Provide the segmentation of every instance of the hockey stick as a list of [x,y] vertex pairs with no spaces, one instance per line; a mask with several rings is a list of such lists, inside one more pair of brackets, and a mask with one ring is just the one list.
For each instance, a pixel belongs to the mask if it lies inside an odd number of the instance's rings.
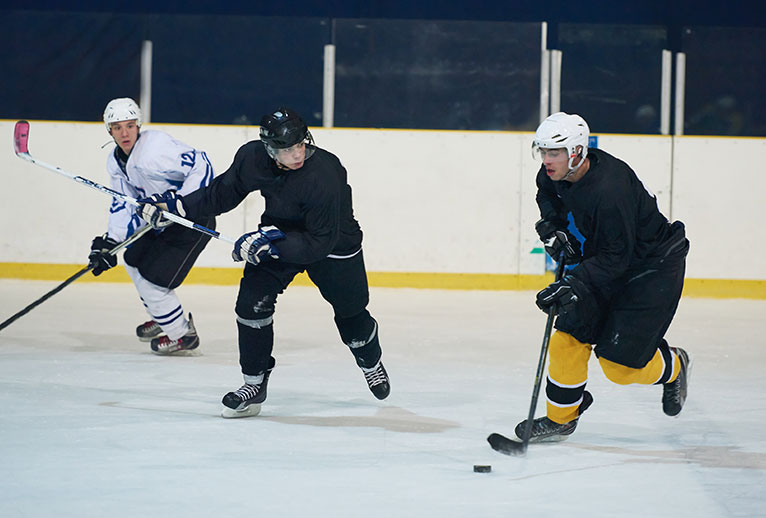
[[[513,440],[503,435],[497,433],[493,433],[488,436],[487,440],[492,448],[496,451],[508,455],[520,456],[526,453],[531,435],[532,425],[540,391],[551,334],[555,317],[557,312],[555,306],[552,306],[548,315],[534,384],[528,417],[524,428],[522,441]],[[562,278],[565,269],[564,252],[560,254],[555,280],[558,281]]]
[[[0,324],[0,330],[3,329],[41,304],[62,290],[67,286],[88,272],[92,270],[94,266],[90,264],[67,279],[55,288],[38,299]],[[113,256],[117,254],[122,249],[136,241],[152,228],[150,225],[145,225],[129,238],[112,248],[108,253]]]
[[[80,176],[69,173],[57,167],[33,158],[28,151],[29,125],[28,121],[21,120],[16,122],[14,133],[14,150],[16,155],[21,158],[34,164],[58,173],[78,182],[135,206],[141,205],[136,199],[99,184]],[[181,225],[198,231],[212,237],[229,243],[234,244],[235,240],[220,233],[193,222],[171,212],[162,211],[164,218]]]

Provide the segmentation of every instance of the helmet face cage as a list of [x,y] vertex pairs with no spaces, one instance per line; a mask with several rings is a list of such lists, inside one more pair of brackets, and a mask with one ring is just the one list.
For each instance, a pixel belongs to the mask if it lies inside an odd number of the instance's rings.
[[302,118],[294,111],[289,108],[282,107],[272,113],[264,116],[260,123],[260,139],[263,143],[269,155],[276,160],[279,150],[287,149],[302,142],[307,145],[306,154],[306,159],[313,155],[313,138]]
[[142,113],[137,103],[130,98],[117,98],[109,102],[105,109],[103,118],[107,130],[111,135],[111,123],[120,122],[130,120],[135,120],[138,127],[142,126]]
[[549,149],[566,148],[569,157],[568,166],[571,172],[578,168],[583,162],[573,169],[573,161],[579,156],[583,157],[587,156],[589,132],[589,127],[583,118],[575,114],[570,115],[563,112],[558,112],[545,119],[537,129],[532,146],[533,155],[537,155],[540,149]]
[[270,141],[263,139],[263,128],[261,131],[261,139],[268,154],[273,159],[279,161],[278,158],[280,152],[296,145],[302,142],[306,145],[305,156],[304,160],[305,160],[312,156],[314,152],[314,144],[313,137],[307,129],[306,136],[291,146],[281,147],[275,147],[268,142]]

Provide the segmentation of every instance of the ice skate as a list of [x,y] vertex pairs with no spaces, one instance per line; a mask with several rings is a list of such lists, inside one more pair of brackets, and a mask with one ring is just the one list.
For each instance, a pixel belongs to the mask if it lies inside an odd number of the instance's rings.
[[[221,401],[224,407],[220,415],[225,418],[236,418],[257,416],[260,413],[261,405],[265,400],[267,396],[267,387],[270,374],[275,365],[275,360],[272,356],[269,363],[269,368],[259,376],[262,376],[261,380],[254,383],[247,382],[237,390],[226,394]],[[248,378],[257,378],[258,376],[248,376]]]
[[199,345],[199,339],[193,321],[192,315],[190,313],[189,318],[188,330],[186,334],[177,340],[173,340],[165,335],[151,340],[151,349],[155,354],[162,355],[170,355],[195,350]]
[[670,349],[678,356],[681,366],[678,376],[674,381],[663,385],[663,392],[662,401],[664,413],[669,416],[677,416],[681,411],[687,397],[688,382],[690,378],[691,368],[691,362],[688,353],[683,349],[675,347]]
[[390,385],[389,378],[382,362],[379,361],[373,368],[368,369],[362,368],[367,383],[370,390],[377,399],[382,400],[386,398],[390,393]]
[[136,334],[140,341],[145,342],[151,342],[155,338],[157,338],[164,334],[161,328],[158,323],[154,320],[150,320],[140,325],[136,328]]
[[[546,417],[541,417],[534,420],[532,425],[531,434],[529,440],[530,443],[548,442],[557,442],[565,440],[575,431],[579,417],[593,402],[592,396],[588,391],[584,391],[583,396],[583,400],[579,407],[578,413],[578,417],[571,421],[561,424],[555,422]],[[515,433],[519,439],[523,440],[524,433],[527,420],[524,420],[515,427]]]

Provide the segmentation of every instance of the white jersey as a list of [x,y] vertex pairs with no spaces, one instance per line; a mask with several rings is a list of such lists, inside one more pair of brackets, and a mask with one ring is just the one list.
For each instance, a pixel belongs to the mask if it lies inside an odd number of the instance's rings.
[[[133,198],[142,198],[172,190],[181,195],[186,195],[210,183],[214,175],[212,166],[205,152],[197,150],[158,130],[141,131],[125,165],[118,159],[116,146],[107,159],[107,171],[109,175],[112,189]],[[113,197],[110,209],[108,236],[117,241],[122,241],[146,224],[136,213],[136,207]]]

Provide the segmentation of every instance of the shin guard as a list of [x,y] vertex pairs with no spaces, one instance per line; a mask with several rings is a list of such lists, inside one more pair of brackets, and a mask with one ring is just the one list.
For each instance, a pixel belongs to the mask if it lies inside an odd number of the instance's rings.
[[550,359],[546,387],[547,400],[546,405],[548,418],[552,421],[563,424],[572,421],[578,417],[587,380],[587,368],[592,348],[590,344],[580,342],[570,335],[557,330],[550,339],[549,354]]

